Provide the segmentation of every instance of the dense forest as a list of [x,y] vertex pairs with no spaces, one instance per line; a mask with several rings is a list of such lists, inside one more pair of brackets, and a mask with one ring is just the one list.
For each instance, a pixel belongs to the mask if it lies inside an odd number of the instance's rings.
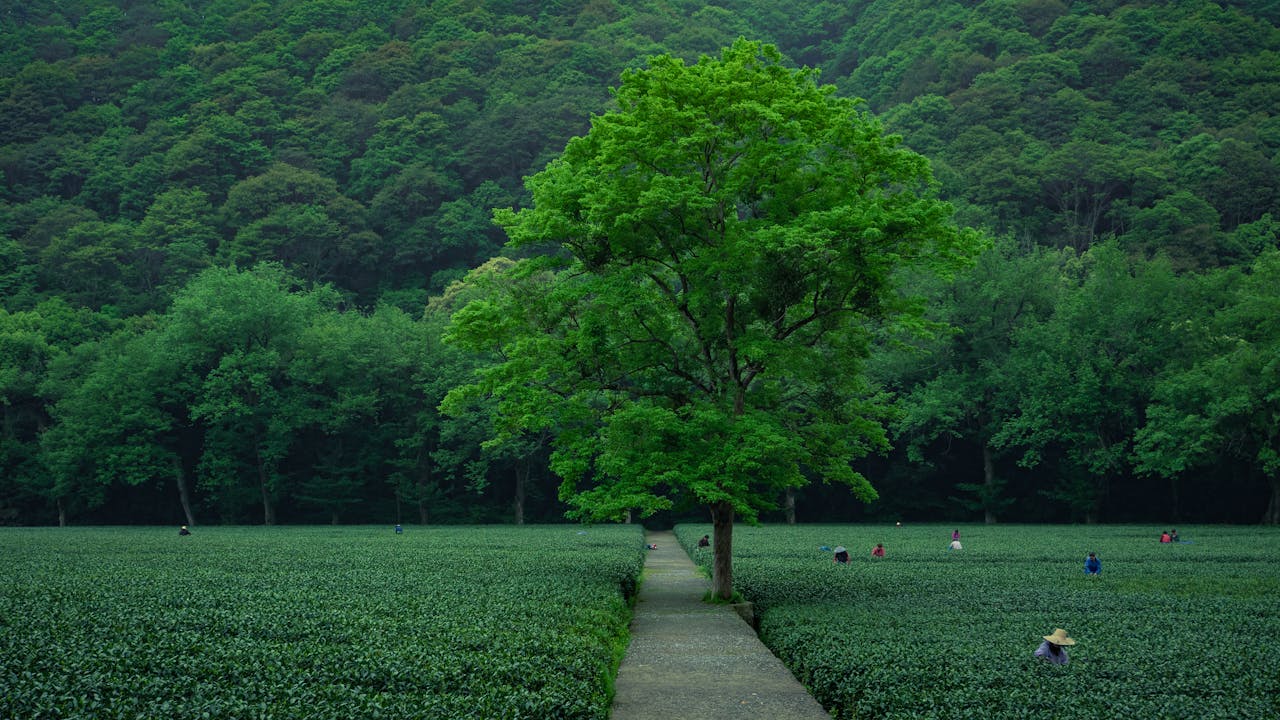
[[565,513],[547,459],[555,436],[496,434],[491,403],[444,415],[440,401],[492,359],[443,342],[453,312],[482,290],[474,279],[514,258],[492,210],[528,203],[524,182],[610,106],[621,73],[663,53],[691,62],[745,37],[774,44],[793,66],[810,66],[930,161],[939,195],[994,241],[972,269],[949,281],[903,279],[928,308],[923,329],[880,332],[869,369],[873,392],[892,401],[883,419],[892,446],[857,461],[880,495],[867,505],[819,477],[764,517],[804,520],[921,519],[1058,522],[1123,521],[1280,522],[1280,9],[1275,2],[995,0],[861,0],[788,5],[758,0],[683,1],[357,0],[29,0],[0,11],[0,523],[556,522]]

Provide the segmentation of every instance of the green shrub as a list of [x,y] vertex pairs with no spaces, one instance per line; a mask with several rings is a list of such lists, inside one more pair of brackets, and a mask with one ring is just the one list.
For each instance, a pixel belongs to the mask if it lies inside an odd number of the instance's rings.
[[631,614],[623,588],[633,588],[644,561],[639,527],[408,528],[402,536],[381,528],[198,528],[190,538],[155,529],[0,529],[0,688],[0,717],[421,718],[606,718],[610,700],[610,681]]
[[[952,526],[857,526],[735,527],[735,579],[738,591],[755,603],[762,638],[836,718],[1178,718],[1280,718],[1280,677],[1272,660],[1280,630],[1280,530],[1236,527],[1180,527],[1185,544],[1159,545],[1157,529],[1123,526],[960,526],[965,550],[947,552]],[[1068,666],[1051,666],[1031,657],[1042,637],[1061,626],[1077,639]],[[1081,567],[1088,551],[1096,551],[1104,564],[1101,578],[1085,578]],[[819,546],[848,546],[854,562],[837,567]],[[709,529],[702,524],[675,529],[686,549]],[[885,543],[887,558],[873,561],[868,554],[877,541]]]

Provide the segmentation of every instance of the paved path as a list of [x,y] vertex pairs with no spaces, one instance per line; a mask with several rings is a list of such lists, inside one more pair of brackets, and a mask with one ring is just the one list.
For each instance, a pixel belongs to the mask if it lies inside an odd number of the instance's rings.
[[829,716],[757,637],[751,627],[728,606],[705,603],[701,600],[711,585],[680,547],[671,532],[651,532],[646,542],[658,544],[658,550],[649,551],[631,626],[631,641],[619,671],[610,720],[735,720],[753,718],[772,720],[830,720]]

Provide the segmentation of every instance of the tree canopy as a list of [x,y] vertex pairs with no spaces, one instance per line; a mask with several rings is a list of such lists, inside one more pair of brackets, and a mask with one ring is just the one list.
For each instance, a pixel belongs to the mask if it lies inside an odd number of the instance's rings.
[[570,141],[562,155],[528,180],[530,208],[496,213],[517,248],[553,242],[560,251],[524,260],[508,271],[517,278],[541,277],[533,291],[480,300],[456,313],[452,336],[474,348],[493,348],[503,360],[483,370],[479,390],[497,395],[505,421],[518,430],[556,430],[551,466],[565,481],[559,493],[583,518],[617,520],[633,509],[645,515],[674,506],[674,496],[709,508],[716,523],[715,593],[731,597],[731,530],[735,515],[754,520],[786,488],[804,485],[809,475],[849,486],[856,497],[871,501],[876,492],[850,461],[885,443],[862,371],[872,330],[911,308],[897,294],[894,281],[910,270],[947,271],[960,267],[980,246],[979,235],[951,225],[949,206],[932,196],[926,160],[902,148],[851,100],[839,98],[809,70],[790,70],[774,47],[740,40],[715,59],[705,56],[692,66],[669,56],[655,57],[646,69],[626,71],[614,95],[618,110],[593,117],[590,133]]

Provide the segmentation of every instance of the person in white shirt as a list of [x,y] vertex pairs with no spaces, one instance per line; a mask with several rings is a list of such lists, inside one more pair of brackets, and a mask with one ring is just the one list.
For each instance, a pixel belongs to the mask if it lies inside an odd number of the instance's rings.
[[1054,664],[1068,664],[1069,660],[1065,647],[1073,645],[1077,642],[1068,636],[1066,630],[1057,627],[1051,635],[1041,636],[1045,639],[1033,655]]

